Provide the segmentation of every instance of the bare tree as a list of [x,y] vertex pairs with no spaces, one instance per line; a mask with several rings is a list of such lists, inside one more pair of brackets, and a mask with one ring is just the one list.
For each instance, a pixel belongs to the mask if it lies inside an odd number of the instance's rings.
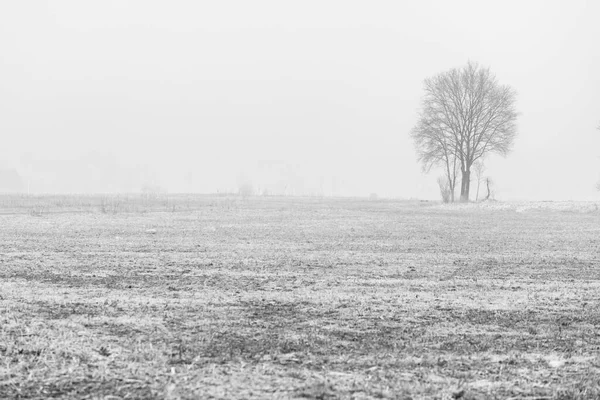
[[482,179],[483,172],[485,171],[485,165],[482,158],[478,160],[473,163],[473,168],[475,172],[477,181],[476,200],[474,201],[478,201],[479,196],[480,186]]
[[492,179],[489,177],[488,176],[485,180],[487,189],[487,193],[485,198],[484,201],[486,201],[490,199],[490,197],[493,199],[494,192],[493,191],[491,188],[491,187],[493,183]]
[[440,176],[437,181],[440,190],[440,194],[444,203],[449,203],[451,200],[451,189],[450,184],[446,176]]
[[448,70],[424,81],[425,92],[418,122],[411,134],[415,142],[419,158],[425,169],[447,160],[450,164],[453,159],[458,161],[461,173],[461,190],[460,199],[465,202],[469,200],[471,168],[475,162],[489,153],[505,155],[510,151],[516,135],[516,119],[518,114],[515,108],[516,93],[511,87],[499,84],[489,68],[484,68],[470,61],[465,67]]
[[458,173],[458,161],[452,138],[443,131],[430,124],[430,120],[426,118],[421,118],[415,128],[411,131],[411,135],[415,143],[418,154],[418,159],[421,163],[424,171],[429,172],[432,167],[438,166],[444,168],[445,180],[442,186],[439,178],[438,181],[441,190],[443,186],[448,186],[447,191],[449,195],[448,201],[444,198],[444,202],[454,202],[455,200],[455,190]]

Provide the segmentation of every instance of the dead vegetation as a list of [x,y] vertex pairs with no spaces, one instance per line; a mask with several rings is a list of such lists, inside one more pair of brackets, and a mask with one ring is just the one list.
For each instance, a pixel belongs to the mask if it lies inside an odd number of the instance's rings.
[[552,209],[494,210],[478,207],[442,207],[419,203],[261,198],[222,207],[217,198],[190,212],[46,214],[40,218],[26,214],[0,216],[0,398],[131,399],[254,398],[359,399],[368,398],[431,399],[486,399],[490,398],[589,399],[600,398],[600,212],[576,213]]

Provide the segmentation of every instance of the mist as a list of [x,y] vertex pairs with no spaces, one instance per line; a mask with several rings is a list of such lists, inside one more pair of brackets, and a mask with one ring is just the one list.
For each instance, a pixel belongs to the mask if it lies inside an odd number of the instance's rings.
[[600,178],[600,61],[598,50],[600,3],[582,0],[569,2],[552,1],[504,2],[459,1],[397,2],[320,1],[286,2],[105,1],[96,3],[72,1],[2,2],[0,8],[0,167],[3,171],[16,171],[21,178],[20,190],[35,193],[102,193],[137,192],[149,184],[173,193],[237,192],[242,184],[250,184],[258,194],[365,196],[375,192],[381,197],[438,199],[437,171],[422,172],[409,133],[416,121],[425,78],[472,60],[489,67],[501,83],[512,86],[518,93],[518,136],[511,155],[488,158],[486,174],[494,179],[497,198],[504,200],[592,200],[600,198],[595,186]]

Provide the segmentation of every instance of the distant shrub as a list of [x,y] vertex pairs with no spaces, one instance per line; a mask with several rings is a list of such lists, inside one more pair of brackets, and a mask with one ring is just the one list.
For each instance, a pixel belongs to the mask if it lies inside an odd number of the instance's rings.
[[238,194],[245,198],[252,196],[254,193],[254,189],[251,183],[244,183],[240,185]]
[[100,199],[99,211],[103,214],[116,214],[123,211],[123,201],[117,196],[110,196],[102,196]]
[[39,217],[43,216],[47,209],[48,208],[43,205],[36,205],[29,209],[29,214],[33,216]]
[[144,184],[141,189],[142,195],[143,198],[147,200],[156,200],[162,195],[166,193],[166,190],[158,185],[150,184]]

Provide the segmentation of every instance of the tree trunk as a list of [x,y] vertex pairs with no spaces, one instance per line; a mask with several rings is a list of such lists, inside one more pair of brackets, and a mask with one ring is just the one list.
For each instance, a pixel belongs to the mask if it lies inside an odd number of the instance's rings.
[[446,156],[446,170],[447,178],[451,193],[450,199],[451,203],[454,203],[455,199],[456,176],[456,159],[454,159],[454,165],[452,166],[452,170],[455,173],[451,173],[450,164],[449,160]]
[[470,181],[470,170],[464,170],[462,171],[461,192],[460,201],[463,202],[467,202],[469,201]]
[[480,188],[481,179],[482,178],[478,177],[477,184],[476,201],[477,202],[478,200]]

